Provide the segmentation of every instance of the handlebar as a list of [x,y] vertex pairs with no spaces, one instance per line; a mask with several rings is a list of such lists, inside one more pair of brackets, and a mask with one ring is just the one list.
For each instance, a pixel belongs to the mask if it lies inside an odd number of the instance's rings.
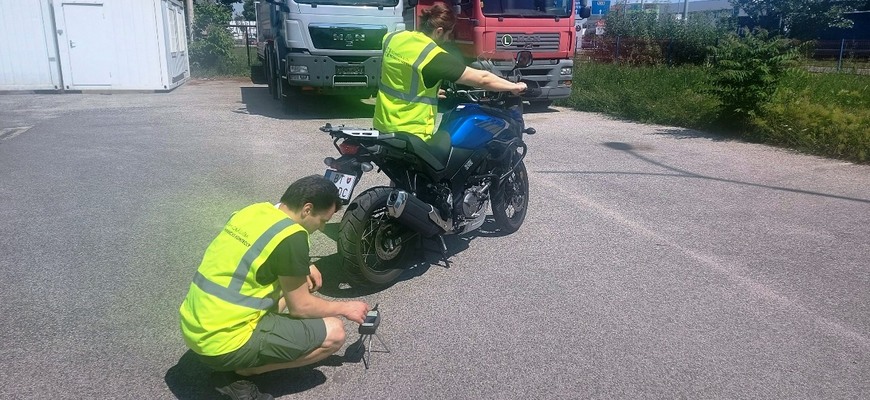
[[[445,90],[447,97],[458,97],[465,98],[473,102],[478,103],[488,94],[497,93],[496,99],[502,96],[514,96],[509,92],[497,92],[481,89],[476,89],[460,90],[449,88]],[[540,97],[542,93],[541,87],[536,87],[528,86],[526,90],[515,97],[526,99],[534,99]]]

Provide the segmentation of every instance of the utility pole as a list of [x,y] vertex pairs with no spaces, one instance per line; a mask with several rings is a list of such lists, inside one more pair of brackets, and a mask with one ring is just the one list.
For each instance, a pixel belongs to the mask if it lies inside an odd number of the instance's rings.
[[188,38],[193,39],[193,33],[194,11],[193,0],[185,0],[185,5],[187,21]]
[[683,14],[683,18],[684,22],[687,21],[688,17],[688,0],[684,0]]

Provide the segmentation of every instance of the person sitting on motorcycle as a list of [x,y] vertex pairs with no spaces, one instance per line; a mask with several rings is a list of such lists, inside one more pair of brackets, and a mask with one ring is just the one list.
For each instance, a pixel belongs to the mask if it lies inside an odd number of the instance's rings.
[[488,71],[467,67],[463,61],[448,53],[440,45],[452,34],[456,21],[456,14],[449,8],[439,2],[422,12],[420,19],[420,31],[398,31],[385,35],[383,42],[383,57],[379,89],[376,100],[373,127],[381,132],[394,133],[409,133],[427,141],[434,135],[439,91],[442,80],[493,91],[509,91],[517,95],[526,90],[526,84],[510,82]]

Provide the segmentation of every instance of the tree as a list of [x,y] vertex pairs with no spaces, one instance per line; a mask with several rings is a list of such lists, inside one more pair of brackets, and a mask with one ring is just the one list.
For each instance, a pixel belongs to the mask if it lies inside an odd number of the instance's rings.
[[241,2],[238,0],[217,0],[217,3],[222,5],[226,8],[232,13],[233,11],[233,4]]
[[750,19],[754,27],[762,28],[774,33],[778,33],[791,38],[806,40],[815,39],[820,32],[826,28],[833,27],[848,28],[852,26],[853,22],[843,16],[845,12],[870,9],[870,1],[866,0],[730,0],[731,4],[742,9]]
[[195,18],[192,39],[190,45],[190,56],[191,62],[205,69],[220,68],[232,59],[233,38],[227,28],[231,18],[231,13],[222,5],[205,2],[200,2],[195,5]]
[[252,21],[256,20],[256,16],[254,0],[245,0],[244,2],[243,11],[242,16],[243,14],[244,19],[248,21]]

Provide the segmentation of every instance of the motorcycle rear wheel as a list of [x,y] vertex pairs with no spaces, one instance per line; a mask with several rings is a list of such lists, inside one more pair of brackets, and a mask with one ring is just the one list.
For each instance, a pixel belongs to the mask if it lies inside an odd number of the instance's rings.
[[496,224],[501,231],[510,234],[516,232],[522,225],[526,216],[528,204],[529,185],[527,171],[523,161],[520,161],[518,165],[497,190],[493,199],[491,207]]
[[338,249],[342,259],[342,266],[351,287],[382,287],[391,284],[404,272],[405,260],[412,251],[413,244],[408,242],[417,234],[387,215],[386,202],[393,189],[388,187],[374,187],[358,195],[347,208],[341,222]]

